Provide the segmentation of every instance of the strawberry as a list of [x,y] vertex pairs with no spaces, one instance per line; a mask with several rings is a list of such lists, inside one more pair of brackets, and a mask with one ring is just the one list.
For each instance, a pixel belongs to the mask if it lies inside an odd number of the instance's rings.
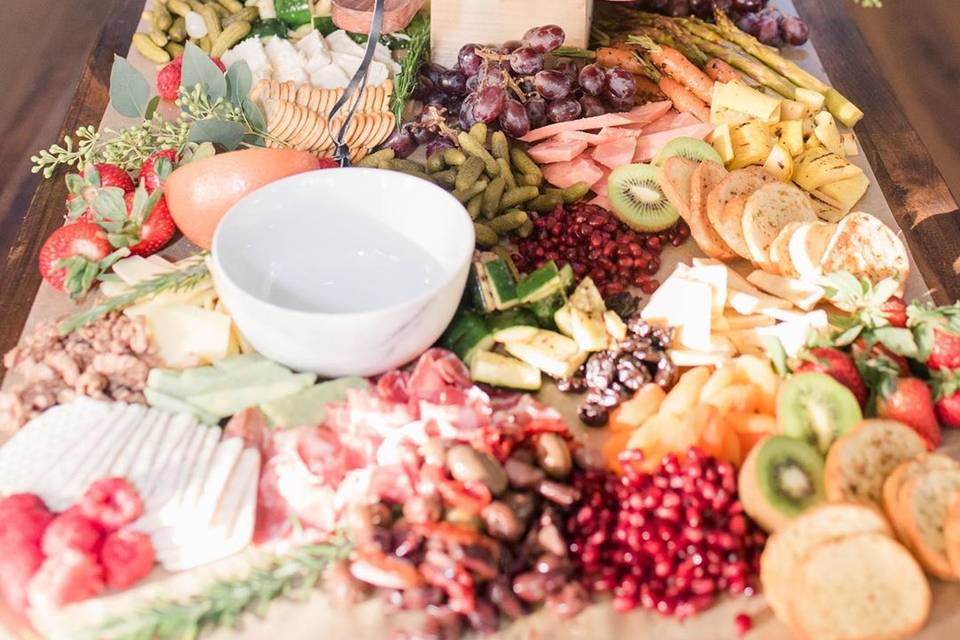
[[47,557],[29,584],[29,600],[31,606],[43,609],[56,608],[69,603],[81,601],[98,595],[104,588],[103,571],[96,557],[89,554],[71,549],[66,549],[56,555]]
[[960,301],[952,305],[940,307],[915,303],[908,310],[908,324],[914,331],[919,351],[919,357],[932,371],[945,370],[951,371],[960,369]]
[[65,179],[68,190],[67,203],[69,221],[92,221],[92,203],[103,190],[113,190],[118,189],[124,193],[133,191],[135,186],[129,174],[119,166],[105,163],[98,163],[93,165],[89,165],[83,170],[76,174],[68,174]]
[[[182,56],[178,56],[172,61],[163,67],[159,72],[156,79],[156,86],[158,94],[164,100],[174,101],[178,97],[182,76]],[[219,58],[214,57],[210,59],[225,73],[226,67]]]
[[868,389],[856,366],[854,360],[844,352],[832,347],[818,347],[810,350],[801,357],[803,362],[794,370],[798,373],[808,371],[824,373],[829,375],[849,389],[855,396],[861,407],[865,407],[868,399]]
[[100,554],[100,561],[104,571],[107,585],[112,588],[121,589],[129,587],[148,575],[155,564],[155,551],[149,536],[141,532],[128,530],[119,530],[109,535],[104,542]]
[[81,298],[89,289],[98,276],[112,265],[116,260],[129,254],[128,250],[124,249],[110,253],[113,249],[105,231],[98,224],[84,221],[66,225],[54,231],[41,248],[39,258],[39,270],[42,277],[54,288],[66,292],[74,299]]
[[43,563],[44,556],[38,542],[33,542],[9,540],[5,541],[0,540],[0,602],[5,602],[16,611],[25,611],[27,607],[28,595],[28,588],[31,580]]
[[79,502],[80,514],[94,521],[107,531],[112,532],[136,520],[143,513],[143,504],[137,491],[124,477],[108,477],[97,481],[90,485]]
[[934,394],[936,414],[942,426],[955,429],[960,428],[960,371],[942,371],[934,373],[932,382]]
[[873,358],[881,358],[889,360],[896,368],[899,372],[899,375],[908,375],[910,372],[908,359],[904,356],[895,353],[884,344],[877,342],[868,345],[864,339],[857,339],[851,346],[852,350],[852,354],[855,361],[861,361]]
[[176,151],[173,149],[164,149],[153,153],[144,161],[140,171],[139,179],[146,189],[148,193],[152,193],[154,190],[162,188],[163,183],[175,167],[177,160]]
[[933,398],[930,389],[922,379],[911,377],[899,377],[887,384],[878,392],[876,404],[877,417],[896,420],[909,426],[917,432],[927,445],[928,450],[936,449],[942,443],[942,437],[934,409]]
[[145,256],[155,253],[164,247],[173,237],[177,230],[161,190],[157,189],[148,195],[146,187],[141,185],[136,191],[125,195],[119,202],[114,198],[99,199],[95,206],[97,224],[107,233],[107,239],[113,246],[128,248],[130,254]]
[[10,542],[17,543],[35,543],[39,545],[44,532],[54,517],[39,497],[33,494],[21,493],[10,495],[0,500],[0,543]]
[[906,328],[908,320],[905,301],[900,296],[892,296],[880,305],[879,310],[881,314],[891,326],[899,328]]
[[55,517],[45,531],[42,540],[41,546],[45,555],[54,555],[67,548],[94,554],[98,553],[103,540],[103,531],[97,523],[82,514],[78,506],[75,506]]

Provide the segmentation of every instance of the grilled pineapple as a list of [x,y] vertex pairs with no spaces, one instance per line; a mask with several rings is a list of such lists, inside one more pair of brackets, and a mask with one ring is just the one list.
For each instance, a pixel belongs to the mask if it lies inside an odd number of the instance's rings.
[[731,128],[731,137],[734,153],[734,158],[727,168],[731,170],[753,165],[763,164],[770,152],[772,144],[770,133],[766,125],[758,120],[752,120]]
[[801,187],[810,192],[816,191],[824,185],[855,177],[862,174],[862,170],[851,164],[846,160],[821,146],[818,146],[807,150],[796,159],[796,167],[793,179]]

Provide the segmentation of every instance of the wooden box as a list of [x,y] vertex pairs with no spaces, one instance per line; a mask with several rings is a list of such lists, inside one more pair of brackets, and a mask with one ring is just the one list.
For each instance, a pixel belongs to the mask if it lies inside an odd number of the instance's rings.
[[459,49],[466,43],[500,45],[510,40],[519,40],[526,31],[533,27],[548,24],[559,24],[566,33],[565,46],[585,47],[588,43],[593,6],[593,0],[431,0],[432,39],[432,60],[444,66],[453,66],[456,62]]

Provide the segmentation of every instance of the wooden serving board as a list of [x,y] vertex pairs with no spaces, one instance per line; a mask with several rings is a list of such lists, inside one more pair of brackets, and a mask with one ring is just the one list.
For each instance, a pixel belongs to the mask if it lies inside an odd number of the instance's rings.
[[[852,160],[864,169],[872,185],[858,208],[876,215],[906,238],[912,254],[912,273],[906,290],[909,298],[929,296],[940,303],[960,298],[960,281],[957,277],[960,231],[957,206],[912,129],[908,126],[885,82],[877,75],[858,31],[840,7],[840,0],[795,0],[809,25],[813,39],[825,53],[825,63],[839,89],[863,108],[867,115],[856,131],[863,152]],[[573,621],[560,621],[544,610],[508,627],[499,636],[505,638],[716,640],[735,637],[733,617],[743,611],[753,616],[754,630],[749,637],[766,640],[789,638],[789,631],[774,617],[761,597],[726,599],[702,615],[682,623],[644,612],[617,615],[605,601],[592,606]],[[68,314],[74,310],[64,296],[43,284],[38,290],[34,266],[37,248],[62,217],[64,190],[60,180],[44,182],[35,196],[16,247],[0,278],[0,302],[9,310],[0,330],[0,346],[4,351],[37,322]],[[377,599],[348,610],[336,610],[320,590],[302,602],[280,601],[273,604],[264,618],[246,617],[241,630],[221,629],[209,635],[213,638],[387,638],[391,630],[410,622],[410,617],[386,617]],[[217,577],[241,574],[263,554],[255,550],[207,567],[170,577],[158,573],[144,586],[70,607],[57,616],[35,616],[34,625],[49,637],[76,638],[76,629],[120,612],[132,604],[164,595],[181,597],[194,592]],[[112,52],[126,53],[143,4],[141,0],[118,0],[115,12],[87,66],[64,131],[95,121],[107,103],[107,88]],[[917,637],[926,640],[953,640],[960,625],[960,585],[932,581],[935,595],[930,622]],[[542,400],[562,410],[578,435],[589,441],[603,437],[602,431],[584,429],[576,418],[574,402],[551,387],[543,392]],[[803,67],[826,79],[826,74],[816,51],[809,45],[789,53]],[[660,277],[665,277],[677,262],[687,262],[698,253],[692,242],[679,249],[667,248]],[[0,625],[15,637],[27,637],[21,622],[0,607]],[[151,78],[156,69],[134,51],[129,52],[130,61]],[[177,259],[194,251],[183,239],[164,254]],[[103,116],[103,124],[114,128],[127,123],[109,108]],[[950,433],[947,442],[953,453],[960,451],[960,433]],[[775,0],[785,13],[796,12],[790,0]],[[503,41],[522,34],[503,34]]]

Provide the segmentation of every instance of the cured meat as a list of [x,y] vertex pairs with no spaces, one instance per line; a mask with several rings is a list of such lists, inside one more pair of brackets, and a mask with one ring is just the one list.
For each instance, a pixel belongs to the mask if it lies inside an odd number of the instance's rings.
[[700,121],[690,113],[671,110],[653,122],[643,127],[643,134],[650,134],[692,125],[700,124]]
[[531,131],[519,139],[524,142],[532,143],[549,138],[559,133],[573,131],[587,131],[604,127],[625,125],[637,122],[625,113],[609,113],[603,115],[552,124]]
[[611,170],[623,165],[630,164],[633,158],[637,145],[637,141],[632,137],[621,137],[597,146],[591,154],[593,159]]
[[[626,137],[630,137],[635,138],[641,135],[641,128],[609,127],[605,127],[596,134],[600,137],[602,142],[606,142],[613,138]],[[633,127],[637,127],[639,125],[630,125]]]
[[591,189],[596,195],[606,197],[608,193],[608,179],[611,172],[612,171],[604,169],[602,177],[599,179],[592,185]]
[[633,162],[650,162],[665,145],[675,138],[685,136],[703,139],[713,131],[713,125],[706,123],[700,123],[666,131],[642,136],[638,138],[636,152],[633,158]]
[[545,164],[569,161],[579,155],[587,149],[588,142],[583,140],[562,140],[557,137],[555,137],[530,148],[527,152],[530,157],[539,164]]
[[663,101],[649,103],[636,107],[627,113],[621,114],[630,119],[633,124],[642,126],[654,122],[668,112],[672,107],[672,103],[668,99]]
[[589,201],[588,205],[589,204],[603,208],[609,211],[611,208],[611,204],[607,196],[599,195],[593,199]]
[[[334,0],[331,6],[331,18],[335,25],[341,29],[353,33],[369,33],[373,14],[374,0]],[[380,33],[391,33],[403,31],[423,5],[426,0],[386,0],[384,4],[384,15]]]
[[[583,131],[566,131],[558,134],[552,138],[552,140],[571,141],[585,141],[590,145],[594,145],[609,141],[613,137],[609,135],[604,136],[600,134],[591,133]],[[606,130],[610,131],[615,129],[607,128]]]
[[603,169],[586,155],[582,155],[570,161],[552,164],[542,167],[545,179],[550,183],[559,188],[566,188],[583,181],[588,184],[593,184],[603,176]]

